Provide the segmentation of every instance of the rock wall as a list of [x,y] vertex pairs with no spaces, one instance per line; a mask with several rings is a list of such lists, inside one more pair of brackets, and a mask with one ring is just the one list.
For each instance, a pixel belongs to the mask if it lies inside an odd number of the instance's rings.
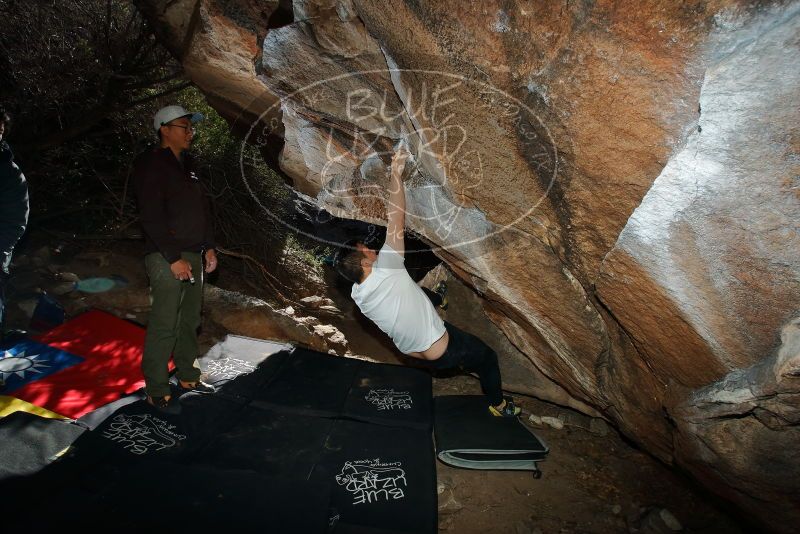
[[800,438],[800,382],[797,323],[800,313],[800,105],[800,2],[668,1],[558,3],[367,0],[294,0],[293,22],[279,26],[274,15],[288,3],[226,0],[136,0],[212,103],[256,144],[281,138],[280,166],[297,188],[334,214],[380,223],[385,217],[385,187],[391,147],[405,137],[415,157],[406,180],[408,223],[481,298],[487,315],[517,349],[518,362],[504,366],[531,374],[507,379],[518,384],[542,376],[558,385],[559,396],[602,414],[654,454],[685,469],[775,531],[789,531],[800,518],[800,468],[794,459]]

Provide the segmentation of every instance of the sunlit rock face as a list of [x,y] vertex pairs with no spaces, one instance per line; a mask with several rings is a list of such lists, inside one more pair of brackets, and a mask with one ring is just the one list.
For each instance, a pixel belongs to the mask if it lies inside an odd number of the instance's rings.
[[192,0],[134,0],[134,3],[153,24],[157,37],[180,60],[187,75],[202,91],[218,112],[241,128],[249,124],[276,103],[277,99],[257,76],[261,51],[260,45],[279,6],[279,0],[222,0],[218,1]]
[[800,518],[800,466],[792,459],[800,439],[800,382],[795,321],[800,315],[800,133],[800,2],[763,3],[751,8],[736,2],[606,2],[584,3],[324,0],[294,1],[292,22],[279,26],[269,22],[281,8],[277,3],[211,0],[174,2],[140,1],[193,79],[231,119],[253,118],[252,143],[278,136],[284,141],[278,162],[295,187],[335,214],[384,224],[388,164],[393,145],[404,138],[415,156],[406,176],[409,227],[424,237],[457,275],[480,295],[486,314],[518,350],[516,385],[543,376],[557,385],[558,401],[603,414],[659,458],[675,462],[776,530],[790,531]]

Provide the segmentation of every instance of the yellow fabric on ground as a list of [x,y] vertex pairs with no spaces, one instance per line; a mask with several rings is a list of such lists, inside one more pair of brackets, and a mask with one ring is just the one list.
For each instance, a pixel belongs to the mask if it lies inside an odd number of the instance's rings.
[[13,397],[0,395],[0,418],[7,416],[16,411],[22,411],[43,417],[57,419],[67,419],[67,417],[30,403]]

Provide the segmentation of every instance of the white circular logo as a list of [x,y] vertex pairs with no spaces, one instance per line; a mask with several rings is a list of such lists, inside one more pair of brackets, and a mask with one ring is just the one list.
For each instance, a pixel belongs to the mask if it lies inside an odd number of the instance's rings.
[[[315,200],[330,211],[372,221],[383,218],[390,159],[398,139],[406,142],[412,155],[404,173],[406,186],[406,227],[419,232],[431,242],[434,251],[472,245],[512,228],[530,216],[551,190],[558,173],[558,153],[548,129],[531,108],[519,99],[484,82],[441,71],[400,69],[351,72],[315,82],[282,96],[252,124],[245,139],[240,158],[240,170],[247,190],[266,215],[297,233],[333,246],[341,245],[297,228],[277,215],[255,192],[247,175],[244,146],[248,143],[265,146],[268,136],[284,126],[276,117],[281,116],[294,122],[294,149],[314,151],[306,160],[313,159],[309,174],[318,191]],[[512,207],[513,217],[502,224],[491,223],[471,200],[481,197],[481,188],[512,177],[486,175],[487,157],[498,158],[496,147],[486,146],[484,140],[493,129],[507,141],[510,132],[517,139],[509,144],[519,152],[535,182],[520,192],[539,191],[537,198],[526,198],[524,208]],[[461,94],[468,94],[472,102],[490,112],[494,123],[486,125],[479,138],[473,125],[460,124],[457,117],[465,116]],[[388,74],[401,89],[391,94],[380,84],[370,85],[364,81]],[[403,89],[402,80],[413,80],[413,89]]]

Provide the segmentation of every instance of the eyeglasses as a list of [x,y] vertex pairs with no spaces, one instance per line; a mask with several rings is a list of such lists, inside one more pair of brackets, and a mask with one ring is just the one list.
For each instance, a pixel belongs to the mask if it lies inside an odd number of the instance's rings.
[[181,125],[177,124],[165,124],[162,126],[173,127],[177,127],[185,130],[186,134],[190,133],[191,132],[192,134],[196,133],[196,129],[194,127]]

